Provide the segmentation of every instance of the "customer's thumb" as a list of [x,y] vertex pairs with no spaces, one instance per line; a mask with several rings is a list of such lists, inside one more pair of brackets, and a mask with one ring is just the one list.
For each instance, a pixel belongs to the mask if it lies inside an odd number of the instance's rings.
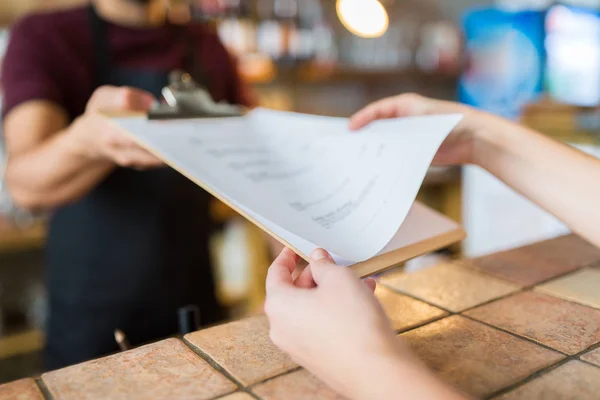
[[331,256],[328,252],[322,249],[315,249],[310,256],[310,267],[315,283],[319,285],[327,280],[331,275],[336,273],[339,270],[337,269],[344,268],[337,265]]

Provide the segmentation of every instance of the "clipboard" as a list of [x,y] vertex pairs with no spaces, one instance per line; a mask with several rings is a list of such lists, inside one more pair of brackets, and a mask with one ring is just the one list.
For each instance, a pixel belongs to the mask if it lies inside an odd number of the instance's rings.
[[[245,108],[224,103],[215,103],[206,89],[196,84],[188,74],[176,71],[170,75],[170,84],[162,90],[166,103],[158,106],[150,110],[147,115],[142,114],[104,113],[106,117],[112,118],[135,117],[145,116],[151,121],[192,119],[205,118],[237,118],[242,117],[249,111]],[[466,236],[466,232],[456,223],[456,228],[433,237],[429,237],[411,244],[374,257],[370,259],[350,266],[359,278],[363,278],[377,274],[398,266],[414,258],[449,246],[463,240]],[[142,147],[164,161],[169,167],[173,168],[262,230],[293,251],[305,260],[309,261],[309,256],[262,224],[254,218],[213,190],[204,183],[186,171],[177,167],[177,163],[164,157],[154,149],[125,130],[122,131]],[[435,211],[429,209],[430,215],[448,219]]]

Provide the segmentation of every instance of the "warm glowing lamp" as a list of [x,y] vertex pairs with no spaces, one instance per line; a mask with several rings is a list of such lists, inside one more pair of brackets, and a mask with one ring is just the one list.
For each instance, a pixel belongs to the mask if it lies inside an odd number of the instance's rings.
[[387,31],[389,24],[389,16],[384,6],[377,0],[337,0],[336,8],[338,16],[345,28],[357,36],[365,38],[374,38],[382,36]]

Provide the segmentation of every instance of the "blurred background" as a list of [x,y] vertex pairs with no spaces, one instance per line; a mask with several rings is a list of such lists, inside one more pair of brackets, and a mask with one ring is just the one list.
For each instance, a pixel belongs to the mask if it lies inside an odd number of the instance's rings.
[[[261,106],[283,110],[347,117],[370,101],[408,91],[444,99],[457,100],[521,122],[600,157],[600,12],[600,0],[559,1],[529,0],[222,0],[222,7],[213,10],[197,7],[193,17],[213,27],[231,53],[237,57],[241,74],[252,87]],[[406,268],[416,268],[446,257],[471,257],[524,244],[567,232],[560,223],[476,167],[431,169],[419,198],[465,225],[469,238],[459,246],[411,262]],[[45,220],[12,208],[0,189],[0,383],[40,372],[45,315],[44,260]],[[261,310],[264,277],[271,255],[264,235],[216,201],[211,214],[222,226],[212,240],[219,298],[233,317]],[[86,0],[1,0],[0,7],[0,59],[10,35],[11,25],[28,13],[80,6]],[[0,182],[3,162],[0,140]]]

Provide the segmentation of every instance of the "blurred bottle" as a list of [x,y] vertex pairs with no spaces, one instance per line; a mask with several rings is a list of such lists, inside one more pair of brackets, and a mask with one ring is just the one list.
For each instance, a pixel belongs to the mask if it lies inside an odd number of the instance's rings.
[[290,49],[293,56],[297,61],[306,61],[311,59],[315,53],[315,33],[314,29],[318,21],[322,21],[322,10],[319,0],[303,0],[298,9],[297,22],[297,28],[291,37],[290,44]]
[[35,329],[43,329],[46,323],[48,314],[47,302],[48,302],[46,290],[42,282],[33,282],[28,288],[24,306],[25,306],[26,317],[28,326]]
[[240,55],[251,53],[256,50],[256,26],[252,15],[250,0],[226,0],[224,3],[224,17],[218,26],[218,32],[221,39],[226,47],[235,54]]
[[416,64],[422,70],[428,72],[457,73],[460,67],[461,51],[461,35],[457,27],[452,23],[443,21],[424,24],[421,30],[421,36],[419,46],[416,53]]
[[298,45],[299,39],[298,14],[298,0],[274,0],[274,10],[275,18],[281,27],[282,52],[277,62],[289,65],[293,65],[296,61],[296,57],[294,45]]
[[284,35],[283,28],[280,23],[275,12],[275,0],[257,0],[257,12],[259,20],[258,32],[257,33],[257,44],[259,52],[268,55],[274,60],[280,59],[284,53]]

